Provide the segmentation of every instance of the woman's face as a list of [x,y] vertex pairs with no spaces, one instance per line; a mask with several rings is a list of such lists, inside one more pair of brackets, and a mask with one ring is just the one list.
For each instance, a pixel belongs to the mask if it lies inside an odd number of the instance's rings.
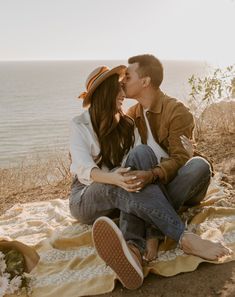
[[125,97],[125,93],[122,87],[120,85],[120,90],[117,96],[116,101],[117,110],[120,110],[122,108],[122,104]]

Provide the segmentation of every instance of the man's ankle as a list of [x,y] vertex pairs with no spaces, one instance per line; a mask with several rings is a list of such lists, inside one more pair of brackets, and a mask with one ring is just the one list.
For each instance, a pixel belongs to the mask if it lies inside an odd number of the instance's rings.
[[131,243],[126,244],[128,245],[128,247],[135,259],[135,261],[136,259],[142,268],[142,256],[140,251],[138,247]]

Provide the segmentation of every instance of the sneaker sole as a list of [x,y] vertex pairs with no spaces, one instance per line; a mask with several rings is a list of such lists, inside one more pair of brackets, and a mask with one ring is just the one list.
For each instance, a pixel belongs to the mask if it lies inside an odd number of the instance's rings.
[[106,217],[99,217],[95,222],[93,226],[92,233],[93,241],[98,254],[104,261],[117,275],[123,286],[129,289],[133,290],[139,288],[142,284],[144,279],[142,270],[138,265],[135,260],[132,256],[120,230],[113,221]]

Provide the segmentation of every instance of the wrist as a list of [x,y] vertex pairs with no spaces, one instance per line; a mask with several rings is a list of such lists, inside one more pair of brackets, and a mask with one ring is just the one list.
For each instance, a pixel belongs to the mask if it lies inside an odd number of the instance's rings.
[[109,172],[109,173],[108,177],[109,175],[108,183],[112,185],[119,186],[119,178],[120,174],[117,175],[115,172]]
[[159,167],[154,167],[156,168],[152,168],[152,171],[154,176],[156,180],[158,179],[163,182],[164,180],[164,175],[163,170]]
[[150,169],[151,175],[152,173],[152,178],[151,183],[155,183],[158,179],[159,177],[158,173],[155,173],[157,172],[153,170],[155,169]]

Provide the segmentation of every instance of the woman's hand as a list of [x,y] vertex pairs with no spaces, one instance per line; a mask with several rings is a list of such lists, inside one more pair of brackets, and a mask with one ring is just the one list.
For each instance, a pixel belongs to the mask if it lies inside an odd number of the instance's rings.
[[126,178],[132,178],[132,182],[137,185],[138,185],[138,191],[142,189],[149,184],[151,184],[153,180],[153,174],[151,170],[145,171],[147,170],[136,170],[134,171],[130,171],[125,173],[124,176]]
[[[132,168],[123,168],[121,167],[113,171],[111,171],[107,172],[95,167],[91,171],[91,179],[95,182],[115,185],[124,189],[129,192],[135,192],[139,191],[142,187],[140,187],[141,182],[137,179],[136,175],[132,173],[133,172],[129,170]],[[128,173],[128,176],[125,175]]]
[[111,173],[109,174],[113,174],[113,178],[114,182],[115,185],[120,187],[124,189],[129,192],[138,192],[142,188],[140,180],[137,177],[134,171],[130,171],[131,168],[130,167],[126,168],[122,168],[122,167],[117,169]]

